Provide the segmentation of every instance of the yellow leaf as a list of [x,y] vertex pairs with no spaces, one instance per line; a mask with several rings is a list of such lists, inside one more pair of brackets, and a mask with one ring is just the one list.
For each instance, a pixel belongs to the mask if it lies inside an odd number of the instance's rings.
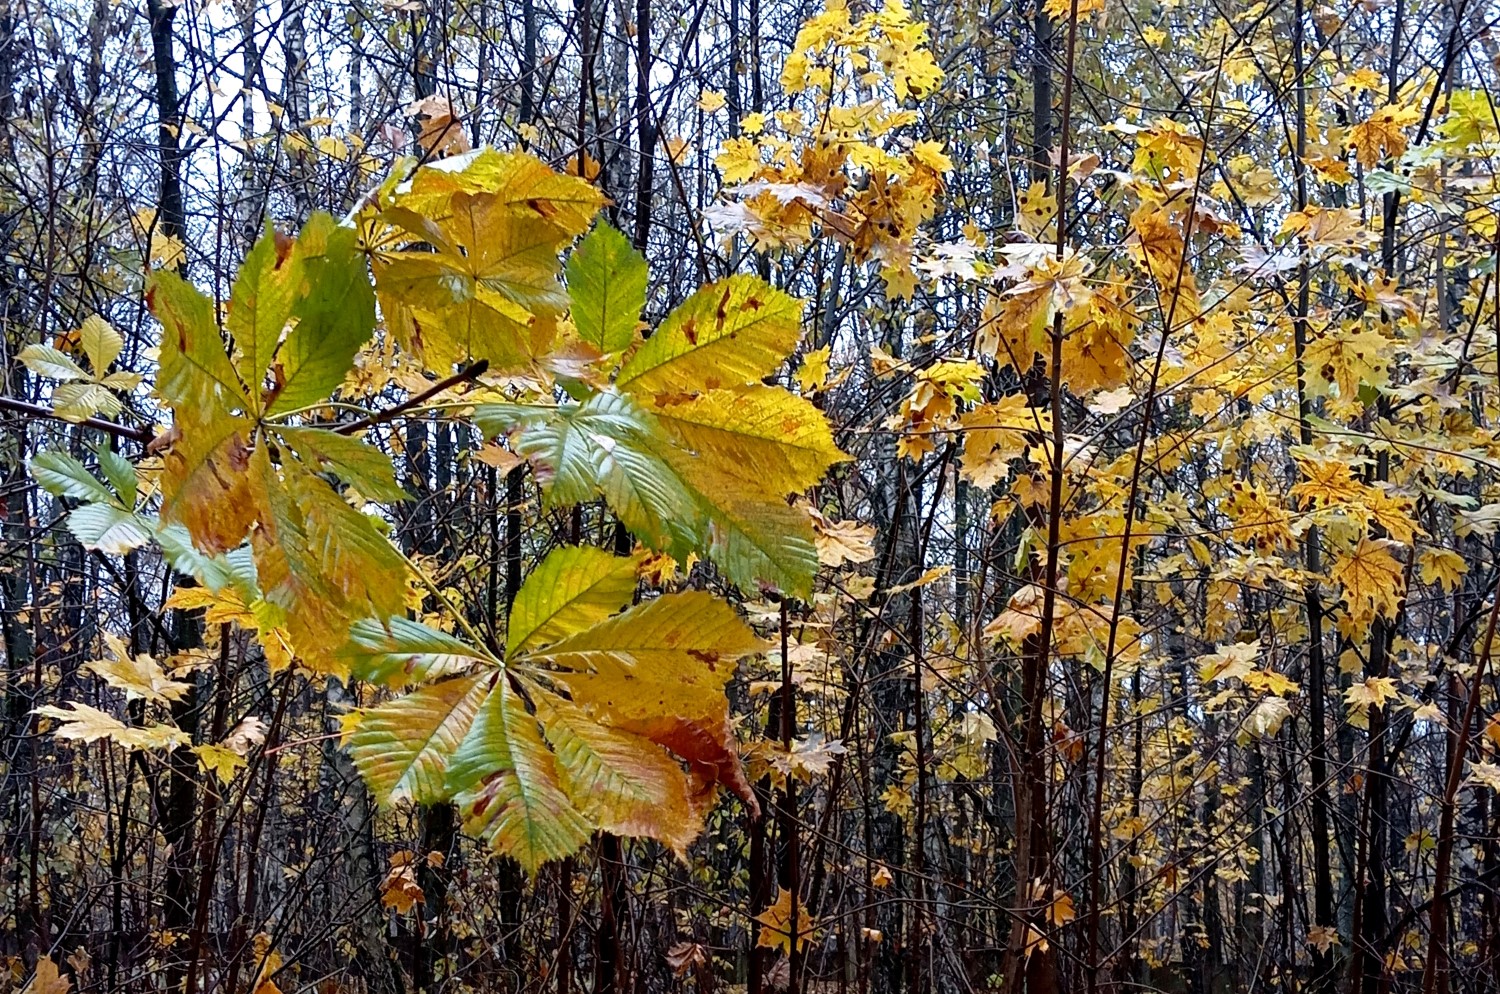
[[760,148],[754,141],[746,138],[731,138],[725,142],[714,161],[726,184],[734,184],[743,183],[753,179],[762,167]]
[[238,770],[246,767],[247,763],[243,756],[228,748],[218,745],[205,743],[192,748],[202,769],[213,772],[222,784],[229,784]]
[[53,734],[60,738],[90,743],[102,740],[111,741],[129,750],[171,749],[191,743],[190,737],[175,726],[155,724],[142,727],[130,726],[89,705],[74,701],[67,703],[71,710],[49,705],[36,708],[32,713],[60,722]]
[[1280,673],[1269,669],[1260,669],[1244,675],[1241,682],[1249,689],[1282,697],[1293,696],[1301,689],[1299,684]]
[[390,868],[379,884],[382,906],[395,910],[397,914],[406,914],[419,904],[425,904],[425,893],[418,883],[410,851],[402,850],[390,856]]
[[1261,653],[1261,646],[1258,639],[1250,642],[1225,645],[1214,653],[1202,656],[1198,658],[1199,677],[1205,683],[1245,677],[1255,670],[1255,662]]
[[559,784],[580,811],[601,829],[618,835],[657,838],[681,856],[702,830],[702,813],[692,799],[693,789],[677,760],[645,737],[598,723],[572,704],[550,695],[537,695],[536,702],[546,739],[554,749]]
[[1377,614],[1386,618],[1394,618],[1400,601],[1405,592],[1403,566],[1388,550],[1398,547],[1388,540],[1365,537],[1346,555],[1336,556],[1331,572],[1331,578],[1342,587],[1351,617],[1359,621],[1372,620]]
[[796,900],[794,909],[792,891],[781,889],[775,902],[754,919],[762,925],[756,946],[778,949],[790,954],[795,937],[795,949],[800,952],[813,937],[815,929],[814,921],[803,901]]
[[923,572],[916,580],[889,588],[887,592],[891,597],[921,587],[929,585],[943,578],[953,571],[950,564],[930,568]]
[[1500,765],[1477,761],[1470,764],[1470,780],[1485,785],[1500,793]]
[[979,406],[961,416],[960,423],[964,430],[964,447],[961,465],[962,475],[976,486],[988,489],[1009,475],[1011,461],[1024,455],[1031,437],[1050,434],[1051,412],[1041,408],[1031,408],[1027,396],[1018,393],[1003,398],[997,402]]
[[1345,692],[1346,703],[1354,707],[1370,707],[1381,708],[1389,700],[1397,696],[1396,680],[1388,677],[1370,677],[1362,682],[1351,685]]
[[955,168],[951,159],[944,151],[943,143],[936,141],[925,140],[915,143],[911,154],[916,160],[934,171],[940,173],[948,172]]
[[807,353],[795,374],[796,382],[803,393],[815,393],[821,390],[829,377],[831,348],[827,346]]
[[714,89],[705,89],[701,93],[696,105],[706,113],[713,113],[723,108],[726,104],[726,97],[722,91]]
[[1450,550],[1436,549],[1428,549],[1421,553],[1418,560],[1421,580],[1425,583],[1437,583],[1444,590],[1450,593],[1458,588],[1468,570],[1468,565],[1462,556]]
[[850,520],[830,521],[819,512],[811,510],[813,525],[819,560],[823,565],[836,568],[848,563],[853,564],[868,562],[875,557],[874,541],[877,535],[875,527]]
[[1103,10],[1105,5],[1105,0],[1046,0],[1044,8],[1049,17],[1056,21],[1064,23],[1068,22],[1072,16],[1073,4],[1077,3],[1076,14],[1080,19],[1088,14]]
[[1375,111],[1369,118],[1350,129],[1348,143],[1359,161],[1368,170],[1378,166],[1384,157],[1397,158],[1406,150],[1408,144],[1403,129],[1416,121],[1419,115],[1415,110],[1402,106],[1388,104]]
[[132,657],[126,644],[115,635],[105,632],[104,637],[111,659],[89,661],[85,666],[110,685],[126,692],[127,698],[140,698],[161,703],[179,700],[192,688],[191,684],[171,680],[153,657],[142,653]]

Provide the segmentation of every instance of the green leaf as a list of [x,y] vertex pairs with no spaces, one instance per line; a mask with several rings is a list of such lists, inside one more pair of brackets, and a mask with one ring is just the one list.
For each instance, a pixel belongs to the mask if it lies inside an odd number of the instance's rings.
[[708,523],[703,528],[702,553],[718,565],[728,579],[742,587],[751,587],[758,582],[770,583],[785,593],[805,600],[810,599],[818,564],[814,534],[807,514],[783,502],[741,495],[738,481],[694,467],[691,459],[683,457],[678,470],[695,481],[694,495],[701,518]]
[[243,262],[232,289],[226,325],[240,353],[237,367],[241,378],[251,391],[253,401],[259,408],[261,390],[302,286],[302,253],[283,249],[269,221],[265,233],[258,239]]
[[737,422],[731,417],[713,420],[709,412],[689,403],[674,430],[703,449],[684,448],[658,419],[626,395],[605,389],[581,405],[566,404],[556,408],[525,408],[514,404],[476,407],[475,418],[486,434],[517,427],[516,451],[534,461],[549,505],[578,504],[602,495],[627,528],[647,545],[681,558],[694,551],[713,559],[733,582],[748,587],[762,580],[798,597],[809,597],[817,567],[816,548],[808,516],[786,505],[781,487],[798,485],[843,454],[818,438],[826,429],[819,416],[815,422],[795,422],[807,413],[794,403],[787,407],[789,439],[778,455],[788,464],[776,469],[778,445],[767,436],[775,423]]
[[27,368],[42,377],[66,382],[78,380],[87,381],[93,378],[62,351],[47,345],[34,344],[24,347],[17,357]]
[[615,613],[629,604],[637,585],[635,557],[620,557],[591,547],[565,547],[554,550],[530,575],[517,594],[508,623],[506,652],[508,656],[527,648],[548,643],[583,630]]
[[374,708],[357,713],[357,722],[347,739],[350,755],[381,807],[389,807],[403,798],[424,805],[446,800],[451,794],[444,786],[448,765],[469,730],[494,674],[477,674],[436,683]]
[[740,274],[702,288],[673,310],[653,335],[630,357],[616,378],[616,385],[634,395],[690,393],[757,382],[774,371],[795,346],[800,336],[801,303],[753,276]]
[[393,503],[406,500],[410,497],[397,483],[391,460],[381,451],[359,439],[319,428],[276,428],[275,435],[292,449],[307,468],[314,472],[329,472],[357,490],[364,497],[371,500]]
[[85,548],[111,555],[123,555],[152,541],[152,532],[147,522],[131,512],[112,504],[94,503],[76,509],[69,514],[67,523],[70,530]]
[[308,287],[291,312],[297,323],[277,354],[282,370],[282,387],[268,407],[267,414],[285,413],[325,401],[350,370],[356,352],[373,334],[375,318],[374,295],[363,253],[359,249],[355,230],[338,226],[327,214],[315,214],[304,227],[297,245]]
[[138,488],[137,477],[134,465],[126,458],[110,448],[107,443],[101,441],[92,447],[105,478],[119,495],[121,503],[126,507],[133,507],[136,501]]
[[647,262],[622,233],[601,221],[569,257],[566,269],[572,318],[580,338],[607,354],[623,352],[635,341],[637,326],[646,301],[648,273]]
[[260,596],[252,550],[246,545],[218,555],[208,555],[201,552],[194,546],[190,533],[181,524],[166,524],[157,529],[156,538],[168,563],[177,571],[191,576],[214,593],[231,587],[240,593],[241,598],[246,604],[254,603]]
[[256,563],[265,600],[282,609],[294,644],[317,663],[341,660],[349,626],[359,619],[391,617],[403,612],[405,562],[370,516],[352,508],[342,497],[296,462],[284,461],[279,475],[260,449],[251,472],[258,500],[265,508],[252,537]]
[[209,420],[215,415],[249,408],[248,400],[227,353],[215,318],[212,301],[174,272],[159,270],[152,274],[148,283],[147,302],[163,328],[157,391],[174,409],[192,411],[196,419]]
[[49,450],[37,454],[30,459],[29,464],[32,475],[43,489],[55,496],[73,498],[97,503],[116,504],[118,499],[115,494],[89,472],[79,460],[59,450]]
[[199,549],[212,554],[239,547],[257,519],[257,508],[247,472],[253,454],[247,445],[251,424],[247,419],[224,415],[206,422],[194,422],[192,409],[185,409],[179,416],[180,437],[163,453],[161,520],[185,525]]
[[654,426],[649,416],[632,399],[608,389],[594,395],[581,405],[567,404],[553,410],[494,406],[476,409],[475,418],[486,432],[518,421],[524,426],[515,443],[517,452],[539,464],[538,474],[547,502],[553,506],[583,503],[601,495],[632,532],[653,548],[684,554],[693,547],[693,501],[673,469],[650,448]]
[[544,862],[573,854],[589,837],[593,829],[560,786],[552,753],[544,742],[536,720],[502,674],[498,679],[449,767],[447,784],[463,814],[465,831],[488,842],[497,851],[511,855],[532,875]]
[[473,647],[453,636],[412,620],[397,616],[382,623],[372,619],[361,620],[351,627],[349,645],[344,651],[351,663],[351,674],[357,678],[392,687],[403,687],[464,672],[478,663],[500,665],[487,652]]
[[103,384],[70,382],[57,385],[54,389],[52,397],[54,412],[58,417],[73,423],[81,423],[88,418],[101,413],[110,416],[117,415],[122,409],[122,402]]

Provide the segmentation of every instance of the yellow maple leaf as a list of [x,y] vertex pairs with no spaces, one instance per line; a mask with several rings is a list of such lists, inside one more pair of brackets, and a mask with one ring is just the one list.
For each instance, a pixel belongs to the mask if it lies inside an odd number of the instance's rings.
[[815,509],[810,509],[820,564],[835,568],[843,565],[867,562],[875,557],[874,541],[877,535],[876,529],[872,526],[851,520],[831,521]]
[[938,141],[924,140],[914,144],[911,155],[914,159],[938,173],[950,172],[954,167],[951,158],[945,153],[943,143]]
[[1054,20],[1060,22],[1068,22],[1073,15],[1073,4],[1076,3],[1076,15],[1081,18],[1089,14],[1104,10],[1106,0],[1047,0],[1044,6],[1045,12]]
[[1299,684],[1280,673],[1269,669],[1258,669],[1246,674],[1242,678],[1242,683],[1249,689],[1284,697],[1297,694],[1300,688]]
[[1206,683],[1244,677],[1255,670],[1255,662],[1261,651],[1259,639],[1246,643],[1227,644],[1214,653],[1198,657],[1199,679]]
[[1321,458],[1308,454],[1295,455],[1295,461],[1305,480],[1292,486],[1291,494],[1313,507],[1336,508],[1363,501],[1364,487],[1354,478],[1349,464],[1338,458]]
[[757,945],[790,953],[792,949],[794,936],[796,949],[800,952],[812,938],[815,930],[815,923],[804,902],[796,900],[794,919],[793,896],[791,890],[781,890],[773,904],[760,914],[753,917],[762,925]]
[[33,713],[60,722],[52,734],[59,738],[91,743],[102,740],[109,740],[129,750],[171,749],[191,743],[189,736],[173,725],[157,724],[142,726],[127,725],[108,714],[81,702],[68,702],[71,711],[50,704],[34,709]]
[[1388,104],[1375,111],[1369,118],[1350,129],[1348,145],[1355,153],[1357,159],[1367,169],[1373,169],[1386,157],[1397,158],[1406,150],[1408,142],[1403,129],[1417,121],[1420,115],[1414,108]]
[[1448,593],[1457,589],[1468,569],[1468,565],[1462,556],[1450,550],[1430,549],[1421,553],[1418,560],[1420,578],[1425,583],[1437,583]]
[[753,178],[762,166],[760,147],[753,141],[746,138],[731,138],[724,143],[719,153],[715,158],[715,164],[719,169],[725,183],[733,184],[746,182]]
[[1389,551],[1398,546],[1388,540],[1364,537],[1348,554],[1337,556],[1330,576],[1344,590],[1344,599],[1349,608],[1351,619],[1360,622],[1370,621],[1377,615],[1394,619],[1400,601],[1406,591],[1402,564]]
[[1381,708],[1389,700],[1397,696],[1396,680],[1388,677],[1370,677],[1363,681],[1352,685],[1345,692],[1346,703],[1354,707],[1370,707]]
[[1048,410],[1030,407],[1027,396],[1017,393],[993,403],[981,405],[959,418],[964,434],[964,449],[961,466],[962,475],[977,486],[989,488],[1009,475],[1011,461],[1024,454],[1031,436],[1050,433],[1051,418]]
[[60,973],[59,969],[49,957],[44,955],[38,957],[32,977],[22,989],[20,994],[68,994],[72,982],[67,976]]
[[107,631],[103,636],[110,653],[110,659],[89,661],[85,666],[110,685],[126,692],[127,698],[140,698],[161,703],[179,700],[192,688],[190,684],[171,680],[153,657],[145,654],[131,655],[124,641]]
[[227,785],[232,781],[237,771],[248,766],[245,758],[231,749],[219,745],[206,743],[196,746],[192,749],[202,770],[213,772],[221,783]]

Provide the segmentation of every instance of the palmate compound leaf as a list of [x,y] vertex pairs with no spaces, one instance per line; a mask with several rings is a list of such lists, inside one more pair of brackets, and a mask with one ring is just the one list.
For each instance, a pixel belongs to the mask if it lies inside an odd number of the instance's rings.
[[[323,476],[330,473],[367,500],[404,500],[388,457],[364,442],[323,429],[286,424],[289,415],[326,400],[346,374],[355,352],[374,330],[373,290],[354,231],[318,214],[294,241],[268,232],[253,249],[233,289],[224,330],[218,327],[212,304],[200,291],[169,272],[153,275],[150,302],[163,327],[161,394],[176,414],[172,431],[162,439],[162,543],[175,565],[218,575],[215,558],[238,548],[249,538],[255,575],[244,592],[245,604],[254,604],[259,630],[295,644],[306,663],[339,674],[345,661],[337,654],[353,621],[367,616],[387,617],[401,608],[405,565],[373,518],[355,509]],[[179,542],[176,528],[184,529],[191,541]],[[120,522],[105,537],[124,535]],[[225,329],[244,339],[225,342]]]
[[403,608],[405,561],[369,516],[355,509],[300,461],[283,457],[280,467],[273,466],[264,445],[255,452],[249,475],[259,516],[251,537],[263,600],[281,610],[294,645],[314,663],[338,673],[339,651],[352,622],[360,617],[391,617]]
[[357,723],[345,739],[354,762],[379,803],[387,807],[404,798],[419,804],[436,804],[453,796],[445,787],[448,765],[470,730],[494,673],[479,673],[435,683],[379,706],[356,714]]
[[123,555],[150,542],[153,536],[149,523],[138,515],[112,504],[94,503],[77,508],[69,514],[67,522],[69,529],[84,548],[112,555]]
[[[454,363],[485,357],[496,371],[522,368],[551,347],[557,319],[569,301],[559,281],[559,251],[587,228],[605,199],[597,189],[579,179],[558,174],[533,156],[485,149],[418,169],[409,180],[386,191],[379,210],[367,220],[367,242],[375,251],[373,265],[388,323],[403,345],[423,354],[430,369],[445,370]],[[398,247],[412,242],[426,243],[422,250]]]
[[365,260],[353,229],[337,225],[327,214],[315,214],[300,232],[295,249],[303,270],[302,291],[291,309],[295,324],[275,354],[272,370],[279,385],[274,388],[266,410],[269,415],[287,412],[325,401],[346,375],[358,350],[374,334],[375,302]]
[[225,327],[240,350],[234,362],[240,379],[249,389],[251,402],[260,407],[262,382],[272,362],[296,302],[303,274],[302,254],[291,250],[292,240],[278,241],[268,222],[267,232],[252,247],[242,264],[232,288]]
[[708,390],[691,396],[661,396],[648,406],[673,442],[691,461],[705,461],[769,499],[779,499],[817,484],[830,467],[849,458],[835,445],[826,417],[808,401],[781,388],[757,385],[737,388]]
[[560,782],[586,816],[601,829],[618,835],[655,837],[681,855],[702,830],[704,812],[694,788],[678,762],[645,737],[598,723],[584,712],[555,695],[538,695],[537,704],[546,739],[555,751]]
[[118,501],[115,494],[77,459],[61,450],[50,450],[38,453],[29,460],[29,468],[32,476],[43,489],[55,496],[72,498],[97,503],[114,503]]
[[[374,296],[353,229],[339,227],[329,215],[319,213],[310,219],[293,245],[268,232],[253,247],[232,291],[226,329],[235,338],[240,357],[237,365],[226,346],[209,298],[175,273],[160,270],[151,276],[147,302],[163,327],[158,393],[173,407],[184,434],[234,414],[251,415],[283,413],[325,400],[346,374],[356,351],[374,333]],[[260,391],[269,372],[275,384]]]
[[576,703],[607,725],[648,738],[686,760],[704,780],[726,784],[751,807],[755,803],[741,767],[723,693],[724,686],[733,676],[737,659],[765,650],[765,646],[744,624],[731,607],[702,590],[666,595],[515,661],[520,666],[545,667]]
[[742,772],[723,690],[738,658],[765,648],[729,606],[702,592],[670,595],[606,618],[627,599],[626,577],[633,589],[634,559],[557,550],[532,574],[517,597],[521,648],[503,665],[484,652],[414,623],[357,626],[351,655],[363,654],[355,669],[433,671],[438,659],[461,659],[480,672],[445,679],[351,717],[347,740],[356,764],[382,805],[404,798],[427,804],[452,799],[458,803],[467,829],[534,870],[542,861],[570,854],[596,829],[656,838],[681,851],[696,835],[714,785],[724,782],[754,806]]

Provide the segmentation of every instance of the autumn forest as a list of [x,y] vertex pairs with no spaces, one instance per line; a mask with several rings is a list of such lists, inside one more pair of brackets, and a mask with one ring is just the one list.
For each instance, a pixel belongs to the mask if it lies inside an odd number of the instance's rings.
[[977,0],[0,0],[0,994],[1481,994],[1500,990],[1500,9],[1492,0]]

